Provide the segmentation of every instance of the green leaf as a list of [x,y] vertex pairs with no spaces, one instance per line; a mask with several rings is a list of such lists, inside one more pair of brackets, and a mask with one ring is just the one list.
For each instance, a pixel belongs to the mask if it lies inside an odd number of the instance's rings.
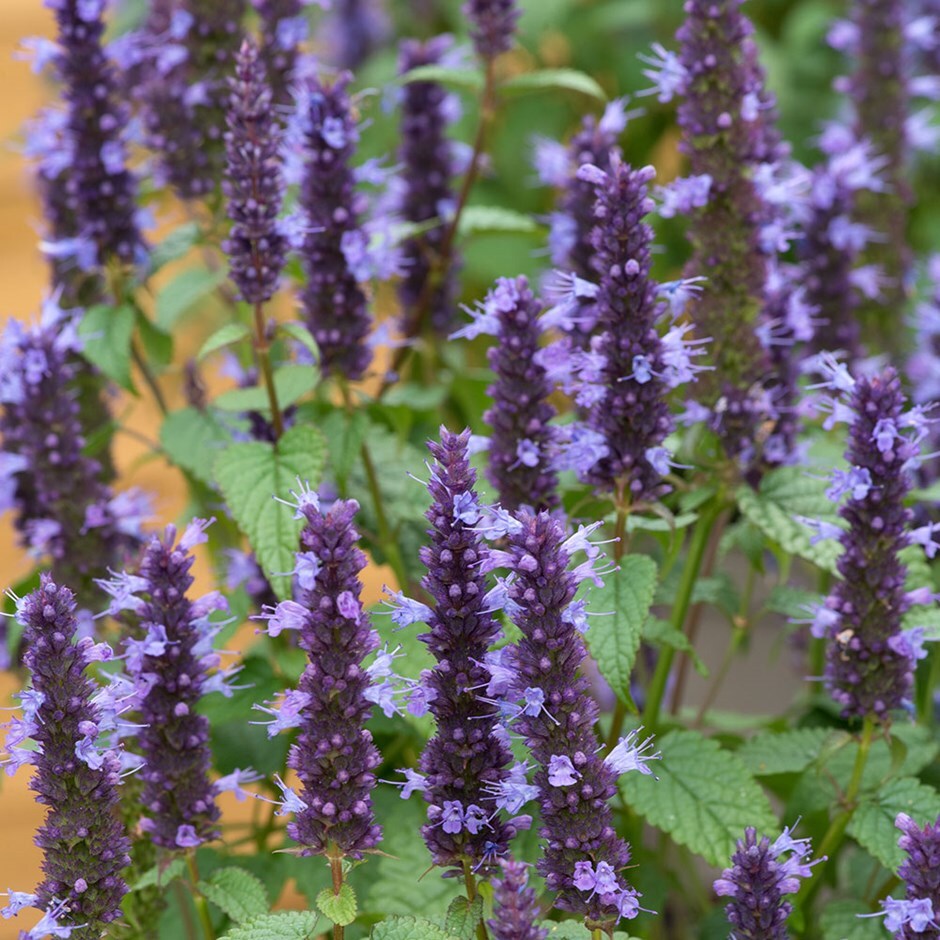
[[[274,384],[277,394],[279,406],[282,410],[295,403],[302,397],[316,387],[319,380],[319,371],[313,365],[289,364],[277,368],[274,372]],[[221,394],[213,401],[213,405],[221,410],[237,412],[256,411],[270,414],[269,398],[266,390],[261,384],[255,387],[234,389]]]
[[777,830],[778,824],[765,794],[738,757],[722,749],[719,743],[692,731],[674,730],[656,742],[663,756],[656,769],[661,779],[637,773],[627,773],[621,779],[620,788],[626,803],[652,824],[715,866],[725,865],[747,826],[753,826],[769,835]]
[[106,376],[128,391],[135,391],[131,375],[131,345],[136,319],[135,310],[127,304],[116,308],[105,305],[94,305],[86,311],[78,328],[78,333],[83,342],[82,352],[85,358],[94,365]]
[[319,347],[315,339],[306,326],[298,322],[278,323],[278,332],[282,333],[293,339],[306,349],[312,356],[315,363],[319,363],[321,356]]
[[611,615],[594,617],[586,636],[586,640],[602,674],[620,700],[628,703],[630,677],[640,642],[641,634],[655,592],[658,568],[652,559],[643,555],[630,555],[622,559],[620,569],[607,577],[603,588],[595,589],[589,594],[592,611]]
[[441,385],[425,386],[406,382],[395,384],[383,398],[381,403],[385,406],[404,406],[417,411],[428,411],[440,408],[446,399],[448,393],[446,388]]
[[798,515],[841,526],[837,505],[826,496],[828,481],[810,476],[801,467],[782,467],[767,474],[762,481],[760,491],[756,492],[748,486],[741,487],[737,494],[738,505],[743,514],[786,552],[797,555],[832,573],[836,573],[836,562],[842,549],[838,540],[826,539],[811,545],[812,529],[793,518]]
[[317,895],[316,904],[321,913],[332,922],[341,926],[347,926],[355,920],[357,912],[357,902],[355,892],[349,883],[343,883],[339,894],[334,893],[333,887],[326,888]]
[[512,95],[519,95],[542,91],[574,91],[597,99],[602,102],[607,102],[607,96],[603,89],[593,77],[581,71],[565,68],[545,69],[514,76],[499,85],[501,92]]
[[198,889],[203,896],[221,910],[233,921],[242,925],[268,912],[270,904],[265,887],[257,877],[242,868],[234,867],[226,867],[215,870],[208,880],[198,882]]
[[483,86],[483,77],[479,71],[464,69],[450,68],[438,65],[424,65],[413,69],[401,76],[400,80],[404,85],[416,82],[433,82],[451,87],[472,91],[480,90]]
[[446,929],[424,918],[412,917],[393,916],[374,926],[371,936],[372,940],[458,940],[448,933]]
[[459,940],[473,940],[476,936],[476,929],[481,920],[483,912],[483,901],[481,896],[477,895],[471,903],[466,897],[461,896],[454,899],[448,909],[444,924],[446,932]]
[[[569,920],[561,922],[543,922],[542,927],[548,931],[547,940],[590,940],[590,931],[584,926],[583,921]],[[614,931],[613,940],[631,940],[631,936],[623,931]]]
[[706,678],[710,674],[708,669],[690,642],[687,636],[667,621],[653,617],[649,617],[644,624],[641,635],[643,640],[672,648],[689,655],[698,674]]
[[861,902],[852,900],[827,901],[820,915],[820,925],[824,940],[884,940],[886,935],[882,918],[860,917],[874,912]]
[[473,205],[465,207],[459,219],[458,234],[462,236],[468,236],[480,233],[522,234],[526,235],[539,232],[539,227],[531,216],[498,206]]
[[914,777],[903,777],[891,781],[876,792],[873,800],[858,805],[848,825],[847,831],[855,840],[890,871],[895,872],[906,855],[897,843],[899,833],[894,824],[895,818],[899,812],[905,812],[921,825],[927,821],[933,822],[940,814],[940,795],[931,787],[921,783]]
[[152,274],[168,263],[183,257],[200,239],[200,226],[194,222],[186,222],[169,232],[166,237],[153,248],[150,257],[150,270]]
[[214,352],[227,346],[238,343],[251,336],[251,330],[243,323],[229,323],[224,325],[205,340],[197,354],[197,361],[201,361]]
[[220,940],[311,940],[319,916],[313,912],[290,911],[274,913],[255,918],[228,931]]
[[171,280],[158,294],[156,306],[156,321],[158,326],[165,331],[171,331],[176,322],[193,307],[203,300],[226,280],[227,270],[209,270],[202,268],[188,268]]
[[351,415],[340,409],[334,409],[318,424],[327,441],[331,469],[342,492],[345,488],[347,479],[354,466],[360,458],[362,445],[370,430],[370,422],[367,415],[360,411],[353,412]]
[[144,353],[148,361],[161,369],[165,367],[171,362],[173,353],[173,338],[154,324],[142,312],[137,311],[137,325]]
[[215,458],[232,442],[232,432],[211,412],[189,407],[171,413],[164,420],[160,430],[160,443],[174,464],[187,471],[207,485],[214,486],[215,480],[213,469]]
[[831,734],[831,728],[807,728],[788,731],[781,733],[765,732],[757,735],[746,742],[736,753],[754,776],[761,776],[782,773],[797,773],[803,771],[819,757],[823,744]]
[[154,886],[165,887],[178,878],[184,877],[186,872],[186,861],[181,858],[175,858],[167,864],[158,863],[143,873],[130,889],[134,892]]
[[301,525],[293,516],[293,510],[273,497],[286,498],[289,491],[300,481],[316,488],[320,480],[326,456],[325,442],[319,431],[308,425],[298,425],[286,431],[276,446],[261,442],[240,442],[229,447],[215,460],[215,478],[239,527],[245,532],[261,566],[278,596],[285,599],[290,593],[290,576],[284,573],[293,570]]

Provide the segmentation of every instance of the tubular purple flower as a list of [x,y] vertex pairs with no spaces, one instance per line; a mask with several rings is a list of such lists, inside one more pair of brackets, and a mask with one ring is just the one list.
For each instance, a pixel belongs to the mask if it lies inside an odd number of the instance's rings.
[[499,279],[483,304],[493,309],[498,324],[497,343],[488,350],[488,359],[497,381],[487,389],[493,404],[482,416],[491,428],[487,477],[498,493],[500,505],[511,512],[525,505],[537,511],[556,508],[559,503],[556,474],[551,464],[552,429],[550,423],[556,412],[548,401],[552,388],[545,369],[536,359],[541,328],[538,320],[540,305],[529,288],[527,279],[522,276],[513,279]]
[[271,92],[264,75],[264,68],[255,45],[246,39],[238,55],[227,119],[229,130],[226,135],[227,171],[223,191],[228,201],[228,213],[233,222],[231,231],[223,246],[230,259],[230,274],[244,300],[249,304],[260,305],[268,301],[276,291],[286,259],[288,240],[278,221],[284,194],[284,184],[279,155],[281,135],[272,107]]
[[477,54],[484,60],[489,60],[509,50],[513,45],[517,20],[522,15],[516,4],[516,0],[467,0],[462,7],[463,14],[469,22],[470,32]]
[[143,783],[141,829],[158,845],[171,850],[187,849],[216,838],[219,812],[210,778],[209,720],[196,710],[207,684],[207,669],[216,663],[204,614],[186,595],[195,580],[190,573],[194,560],[191,547],[205,540],[206,521],[195,519],[177,543],[175,526],[167,526],[162,539],[155,536],[145,550],[138,574],[142,588],[135,608],[146,642],[128,641],[127,670],[142,691],[139,712],[142,725],[135,737],[146,763],[140,773]]
[[[556,907],[585,915],[587,925],[608,930],[623,917],[634,918],[640,909],[636,891],[626,884],[619,873],[630,860],[629,846],[615,832],[609,801],[616,793],[617,769],[597,754],[598,744],[593,728],[599,711],[577,669],[587,654],[579,632],[565,613],[575,595],[580,576],[587,573],[598,554],[583,532],[567,540],[560,523],[545,513],[536,516],[521,514],[519,530],[510,536],[511,569],[516,575],[507,592],[518,607],[514,619],[523,634],[516,651],[515,696],[540,706],[523,708],[516,722],[539,766],[533,779],[539,788],[544,848],[537,866],[549,889],[557,893]],[[577,547],[588,549],[588,564],[569,572],[569,550]],[[565,786],[553,771],[559,770],[558,758],[568,758],[575,782]]]
[[[442,246],[455,198],[452,183],[455,173],[453,143],[445,135],[454,118],[456,99],[439,84],[432,82],[410,82],[403,87],[401,126],[401,215],[408,222],[423,224],[431,220],[440,220],[436,226],[405,242],[403,255],[406,270],[399,287],[405,325],[414,320],[418,303],[426,304],[432,329],[445,336],[452,328],[456,312],[458,260],[451,255],[447,270],[439,273],[440,281],[431,287],[428,280]],[[399,57],[399,73],[403,75],[420,66],[439,64],[452,45],[450,36],[438,36],[424,43],[413,40],[402,41]]]
[[489,552],[475,528],[481,517],[474,486],[475,475],[467,459],[468,430],[456,435],[442,427],[440,442],[428,445],[435,462],[428,485],[433,501],[425,517],[430,521],[430,545],[421,548],[421,559],[428,572],[421,583],[433,600],[428,632],[419,637],[428,647],[437,662],[426,684],[434,693],[430,706],[437,728],[421,756],[420,771],[427,776],[424,796],[429,805],[428,822],[421,831],[437,866],[459,869],[467,864],[486,875],[494,869],[496,859],[505,854],[517,827],[488,808],[488,792],[497,788],[508,775],[510,753],[503,740],[492,733],[499,717],[492,705],[481,700],[479,690],[487,688],[491,676],[484,664],[487,652],[499,633],[499,625],[489,610],[484,569]]
[[121,762],[116,753],[100,746],[100,715],[92,700],[97,688],[84,672],[92,660],[90,639],[74,643],[77,624],[74,594],[43,573],[39,588],[24,599],[17,616],[25,626],[25,663],[32,675],[32,688],[21,695],[29,713],[30,735],[40,747],[34,757],[36,772],[28,785],[47,808],[46,819],[37,834],[36,843],[43,851],[44,880],[36,890],[37,906],[50,910],[59,904],[58,924],[72,927],[72,940],[94,940],[102,935],[105,926],[121,917],[121,900],[128,890],[120,872],[129,865],[129,844],[118,814]]
[[70,152],[65,188],[67,208],[74,214],[79,236],[95,244],[95,265],[103,268],[111,259],[127,265],[140,261],[144,244],[137,222],[137,183],[127,168],[124,142],[121,136],[128,119],[126,108],[118,101],[116,75],[102,48],[104,0],[45,0],[55,13],[61,50],[57,63],[65,87],[68,115],[65,140]]
[[290,751],[289,764],[303,784],[302,803],[287,831],[300,845],[302,855],[333,854],[358,859],[381,840],[381,829],[375,822],[370,795],[376,784],[375,770],[382,760],[364,724],[371,715],[372,703],[367,694],[373,679],[362,663],[379,642],[359,599],[362,586],[358,575],[367,562],[359,547],[354,518],[359,506],[354,500],[336,500],[325,514],[311,503],[301,509],[306,523],[301,536],[301,553],[317,561],[313,585],[298,592],[300,621],[298,645],[308,653],[308,663],[300,680],[299,736]]
[[371,324],[366,297],[351,269],[343,250],[344,239],[360,234],[359,221],[361,202],[355,190],[355,178],[350,162],[356,148],[358,134],[347,89],[353,76],[344,72],[331,86],[315,79],[307,93],[306,163],[301,192],[301,204],[306,216],[308,228],[302,251],[307,280],[301,299],[307,324],[320,349],[322,370],[353,380],[361,378],[369,364],[372,355],[366,341]]
[[533,888],[528,887],[528,864],[508,859],[500,859],[501,879],[493,880],[494,916],[488,923],[494,940],[545,940],[549,930],[537,926],[541,914]]

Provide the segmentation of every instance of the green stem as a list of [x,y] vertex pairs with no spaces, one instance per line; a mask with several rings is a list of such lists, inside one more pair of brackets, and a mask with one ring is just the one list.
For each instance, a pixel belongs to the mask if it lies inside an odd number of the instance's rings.
[[[613,551],[614,562],[619,565],[625,553],[626,547],[626,525],[629,514],[629,508],[619,498],[616,503],[615,541]],[[618,742],[627,711],[625,706],[618,697],[612,717],[610,731],[607,741],[608,749],[612,749]]]
[[199,920],[202,926],[205,940],[216,940],[207,901],[198,890],[199,878],[195,855],[195,850],[186,854],[187,867],[192,885],[193,900]]
[[[463,871],[468,900],[472,903],[477,894],[476,882],[468,861],[464,860],[463,865]],[[476,926],[476,932],[478,940],[489,940],[488,933],[484,921],[481,919]]]
[[134,362],[151,392],[160,411],[164,416],[168,414],[168,406],[156,378],[140,349],[136,336],[131,341],[131,355]]
[[[671,620],[672,626],[679,631],[683,631],[695,586],[712,532],[714,523],[723,509],[723,502],[717,497],[709,510],[703,512],[694,529],[687,559],[681,575],[678,593]],[[650,734],[657,728],[664,695],[675,652],[673,648],[662,648],[660,652],[655,672],[647,693],[647,699],[643,714],[643,725]]]
[[699,708],[692,726],[695,730],[701,728],[707,711],[711,708],[727,676],[735,656],[743,641],[747,631],[736,627],[733,632],[720,667],[705,696]]
[[409,583],[406,569],[399,549],[396,543],[386,515],[382,496],[375,467],[367,444],[363,443],[361,449],[361,456],[375,510],[380,542],[389,564],[395,574],[400,590],[407,590]]
[[[342,891],[344,877],[343,872],[343,856],[340,854],[329,854],[333,892],[337,897]],[[339,924],[333,924],[333,940],[344,940],[344,927]]]
[[282,415],[278,399],[270,357],[270,348],[266,333],[266,322],[261,303],[255,303],[254,308],[254,315],[255,335],[253,339],[253,344],[264,386],[266,390],[272,417],[272,424],[275,441],[281,437],[284,431]]
[[930,652],[930,664],[927,676],[921,691],[920,701],[918,703],[918,718],[921,723],[929,727],[934,725],[935,721],[934,693],[940,683],[940,647],[934,645]]

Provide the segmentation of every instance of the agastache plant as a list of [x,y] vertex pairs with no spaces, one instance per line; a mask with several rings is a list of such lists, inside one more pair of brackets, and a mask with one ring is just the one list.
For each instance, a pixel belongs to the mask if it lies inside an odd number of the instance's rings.
[[494,918],[487,922],[494,940],[545,940],[548,934],[548,928],[537,926],[539,911],[534,890],[528,886],[528,864],[510,859],[500,859],[501,877],[493,882],[494,904]]
[[48,934],[82,940],[97,940],[107,925],[121,918],[121,901],[128,889],[121,872],[130,863],[129,846],[118,813],[121,761],[117,753],[105,745],[101,712],[94,702],[97,686],[87,674],[88,666],[110,656],[110,650],[86,638],[75,643],[77,626],[74,594],[43,573],[39,587],[20,603],[17,616],[25,627],[25,663],[32,677],[32,686],[22,693],[23,717],[8,735],[7,747],[29,737],[38,744],[38,751],[16,754],[22,749],[14,747],[9,756],[18,764],[24,757],[36,767],[29,785],[48,812],[35,840],[43,852],[43,880],[33,895],[19,896],[19,905],[42,908]]
[[491,60],[510,49],[514,41],[516,24],[521,12],[518,8],[515,0],[468,0],[463,5],[462,10],[470,25],[470,33],[477,53],[483,60]]
[[251,0],[258,15],[261,36],[260,53],[267,81],[271,89],[273,102],[280,106],[287,105],[291,102],[298,71],[302,45],[308,37],[309,27],[308,10],[313,0]]
[[326,57],[333,64],[343,69],[358,70],[387,37],[389,32],[389,21],[384,9],[385,0],[332,0],[329,5],[330,13],[322,28]]

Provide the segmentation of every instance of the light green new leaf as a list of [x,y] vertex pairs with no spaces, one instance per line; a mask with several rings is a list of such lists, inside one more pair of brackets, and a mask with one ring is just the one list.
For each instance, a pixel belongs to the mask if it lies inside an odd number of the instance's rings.
[[131,891],[137,891],[154,886],[165,887],[178,878],[184,877],[186,873],[186,861],[181,858],[177,858],[164,865],[158,863],[143,873],[140,877],[131,887]]
[[315,931],[318,915],[313,912],[290,911],[268,914],[255,918],[228,931],[220,940],[310,940]]
[[455,898],[448,909],[445,919],[445,931],[459,940],[475,940],[477,927],[481,920],[483,912],[483,898],[478,894],[472,902],[462,896]]
[[288,336],[293,339],[306,349],[312,355],[314,362],[319,363],[321,358],[320,349],[315,339],[307,327],[301,323],[298,322],[278,323],[278,332]]
[[371,940],[457,940],[442,927],[424,918],[394,916],[386,919],[374,927],[371,936]]
[[170,231],[162,241],[155,245],[150,255],[150,272],[154,273],[168,263],[183,257],[199,240],[201,232],[200,226],[194,222],[186,222]]
[[419,82],[433,82],[447,86],[472,91],[479,91],[483,85],[483,75],[478,71],[446,67],[438,65],[424,65],[412,69],[398,79],[404,84]]
[[906,854],[897,845],[899,832],[894,825],[895,818],[899,812],[907,813],[919,824],[935,821],[940,814],[940,796],[934,788],[923,784],[913,777],[903,777],[891,781],[876,791],[872,800],[859,805],[848,824],[847,832],[864,848],[890,871],[895,872]]
[[160,430],[160,441],[164,450],[175,465],[189,472],[206,485],[214,486],[215,478],[213,470],[215,459],[232,441],[231,429],[225,426],[213,412],[190,407],[170,413],[164,420]]
[[506,208],[495,206],[472,205],[465,208],[461,214],[458,226],[458,234],[462,236],[484,233],[517,234],[527,235],[539,232],[539,227],[531,216]]
[[78,333],[83,342],[82,351],[83,357],[94,365],[107,377],[128,391],[135,392],[131,374],[131,344],[135,326],[136,316],[134,309],[128,305],[113,307],[105,305],[94,305],[86,311],[78,327]]
[[316,904],[321,913],[332,922],[341,926],[346,926],[355,920],[357,912],[357,901],[354,889],[347,883],[343,883],[339,894],[334,893],[333,888],[329,887],[320,892],[316,899]]
[[500,91],[505,94],[520,95],[541,91],[572,91],[592,97],[602,102],[607,102],[607,96],[603,89],[594,78],[584,72],[568,68],[544,69],[517,75],[500,84]]
[[[279,406],[282,410],[295,403],[302,397],[315,388],[319,380],[319,371],[314,365],[288,364],[275,369],[273,375]],[[213,405],[221,410],[235,412],[256,411],[264,413],[271,413],[267,390],[261,385],[252,387],[233,389],[220,395],[213,401]]]
[[208,880],[198,882],[198,890],[206,899],[215,905],[237,924],[243,924],[268,913],[270,905],[266,890],[262,882],[250,872],[238,867],[226,867],[214,871]]
[[247,536],[261,566],[278,596],[285,599],[290,593],[290,576],[284,573],[293,570],[301,523],[293,518],[294,509],[275,500],[275,496],[287,498],[289,491],[296,488],[298,480],[315,488],[320,480],[326,457],[325,441],[319,431],[308,425],[299,425],[287,430],[276,446],[261,442],[239,442],[224,450],[215,461],[216,480],[237,523]]
[[779,827],[766,795],[737,756],[722,749],[719,743],[692,731],[674,730],[655,742],[663,755],[655,767],[660,779],[638,773],[627,773],[621,778],[620,788],[626,803],[641,815],[652,825],[662,830],[713,865],[725,865],[747,826],[754,826],[761,832],[773,834]]
[[156,321],[158,326],[169,333],[178,320],[193,307],[213,292],[227,278],[227,271],[223,269],[214,271],[201,268],[188,268],[171,280],[158,294],[156,306]]
[[591,610],[598,613],[613,612],[608,616],[592,617],[586,640],[602,674],[622,703],[628,703],[630,677],[640,642],[641,634],[656,590],[657,568],[653,559],[643,555],[631,555],[622,559],[619,570],[606,577],[604,588],[594,588],[589,596]]
[[227,346],[241,342],[251,336],[251,330],[243,323],[229,323],[224,325],[207,338],[199,350],[196,357],[199,362],[213,353]]
[[823,744],[831,734],[831,729],[823,728],[805,728],[780,733],[766,732],[757,735],[746,742],[736,753],[755,777],[783,773],[797,773],[803,771],[819,757]]

